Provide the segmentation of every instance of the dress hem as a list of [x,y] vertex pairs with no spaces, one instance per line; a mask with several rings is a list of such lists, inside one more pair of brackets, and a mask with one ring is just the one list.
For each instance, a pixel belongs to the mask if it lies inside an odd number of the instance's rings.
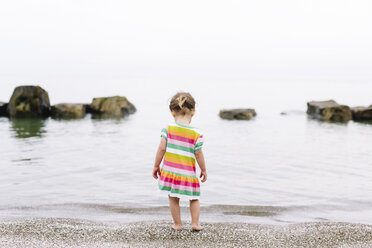
[[173,193],[169,191],[165,190],[161,190],[160,188],[157,188],[158,192],[162,194],[166,194],[172,197],[176,197],[181,199],[194,200],[199,200],[200,198],[200,196],[195,196],[183,195],[175,193]]

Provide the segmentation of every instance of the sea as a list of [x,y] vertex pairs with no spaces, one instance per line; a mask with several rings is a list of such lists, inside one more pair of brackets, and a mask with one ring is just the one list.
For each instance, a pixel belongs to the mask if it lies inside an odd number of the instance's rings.
[[[168,197],[157,190],[157,182],[152,176],[155,155],[160,139],[161,128],[173,120],[168,107],[170,98],[178,91],[190,92],[196,100],[196,113],[190,125],[198,127],[203,131],[205,140],[203,149],[206,161],[208,180],[201,184],[201,221],[279,224],[320,221],[337,221],[372,224],[372,124],[360,122],[330,123],[313,120],[306,115],[307,101],[335,99],[339,103],[351,106],[368,106],[372,104],[372,82],[360,80],[325,80],[299,79],[236,80],[166,79],[162,80],[140,79],[106,79],[62,78],[37,81],[17,80],[1,80],[0,85],[0,101],[7,102],[16,86],[25,85],[39,85],[48,92],[51,104],[64,103],[90,103],[94,97],[125,95],[136,107],[136,113],[119,119],[97,119],[88,114],[82,119],[73,120],[45,119],[11,119],[0,116],[0,219],[49,218],[72,218],[90,221],[126,222],[171,219],[168,209]],[[258,115],[250,121],[224,120],[218,116],[220,110],[232,108],[254,108]],[[187,200],[181,200],[183,219],[190,220]]]

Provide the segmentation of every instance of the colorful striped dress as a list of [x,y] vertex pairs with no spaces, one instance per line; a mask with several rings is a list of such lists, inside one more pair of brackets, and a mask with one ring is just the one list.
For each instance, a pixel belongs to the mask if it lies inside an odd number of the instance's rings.
[[195,151],[200,150],[203,144],[203,135],[201,131],[194,127],[185,126],[175,122],[162,129],[161,136],[165,138],[167,142],[166,150],[161,170],[161,174],[158,182],[158,186],[160,190],[165,192],[169,195],[173,197],[183,198],[191,200],[200,198],[200,186],[199,181],[196,175],[196,170]]

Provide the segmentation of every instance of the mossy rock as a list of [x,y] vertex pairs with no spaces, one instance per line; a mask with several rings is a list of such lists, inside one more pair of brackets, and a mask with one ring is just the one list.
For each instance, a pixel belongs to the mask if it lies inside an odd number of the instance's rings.
[[48,117],[50,113],[50,105],[48,93],[43,89],[39,86],[20,86],[16,87],[10,99],[9,103],[7,107],[7,113],[10,117],[15,118],[23,118],[44,117]]
[[235,120],[249,120],[256,116],[257,115],[255,110],[253,109],[231,109],[227,110],[220,110],[219,115],[222,119]]
[[52,118],[63,119],[77,119],[82,118],[85,116],[86,110],[85,104],[78,104],[60,103],[62,104],[57,104],[52,106],[51,109],[51,116]]
[[354,121],[372,121],[372,105],[368,107],[355,107],[351,108],[352,116]]
[[89,107],[89,112],[90,112],[95,115],[99,115],[101,117],[122,117],[131,114],[133,114],[136,110],[135,106],[130,102],[129,102],[127,98],[123,96],[112,96],[110,97],[106,97],[94,98],[91,103]]
[[336,101],[332,100],[327,100],[329,101],[312,101],[307,103],[307,113],[309,117],[323,121],[332,122],[346,122],[352,119],[352,114],[349,106],[345,105],[338,104]]

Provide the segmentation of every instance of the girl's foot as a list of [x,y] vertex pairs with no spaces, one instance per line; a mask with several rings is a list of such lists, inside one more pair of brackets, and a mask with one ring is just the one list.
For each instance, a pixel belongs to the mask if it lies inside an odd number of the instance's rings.
[[173,229],[177,231],[180,231],[182,228],[182,226],[180,225],[173,224],[172,226],[172,230]]
[[199,225],[199,224],[197,225],[192,225],[192,231],[200,231],[204,228]]

